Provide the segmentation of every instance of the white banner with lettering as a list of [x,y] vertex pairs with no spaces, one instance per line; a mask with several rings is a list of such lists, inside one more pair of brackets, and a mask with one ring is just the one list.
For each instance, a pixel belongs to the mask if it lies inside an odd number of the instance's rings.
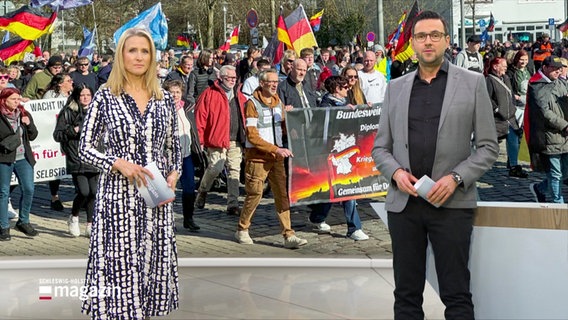
[[[60,149],[60,144],[53,139],[53,134],[56,124],[58,115],[61,109],[66,104],[67,98],[57,98],[55,99],[49,99],[31,100],[24,104],[25,109],[30,112],[38,131],[38,136],[34,141],[30,141],[31,148],[36,161],[34,168],[34,182],[41,182],[71,177],[66,172],[65,156]],[[14,174],[12,177],[12,184],[17,184],[17,180]]]

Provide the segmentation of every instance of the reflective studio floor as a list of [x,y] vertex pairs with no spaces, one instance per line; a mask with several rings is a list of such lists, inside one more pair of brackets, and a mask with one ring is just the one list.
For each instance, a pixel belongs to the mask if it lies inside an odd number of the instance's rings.
[[[393,277],[390,259],[266,259],[205,258],[201,259],[180,259],[180,308],[167,316],[152,319],[392,319],[393,289]],[[80,259],[57,259],[28,261],[0,261],[0,319],[89,319],[80,313],[80,300],[78,292],[84,273],[85,261]],[[427,284],[424,306],[427,319],[443,319],[443,306],[434,290]]]

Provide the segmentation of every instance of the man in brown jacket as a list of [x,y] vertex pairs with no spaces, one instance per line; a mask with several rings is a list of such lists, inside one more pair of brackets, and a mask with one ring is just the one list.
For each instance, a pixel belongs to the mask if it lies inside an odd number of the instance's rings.
[[284,167],[284,158],[293,156],[290,150],[282,147],[282,136],[284,121],[284,107],[277,94],[278,80],[278,73],[273,69],[259,73],[259,86],[245,105],[246,129],[246,147],[245,186],[246,196],[235,236],[236,240],[242,244],[254,244],[248,232],[255,211],[262,197],[264,181],[268,178],[273,193],[278,217],[284,238],[284,244],[286,248],[294,249],[306,244],[307,241],[296,236],[291,226],[289,201],[286,186],[286,175]]

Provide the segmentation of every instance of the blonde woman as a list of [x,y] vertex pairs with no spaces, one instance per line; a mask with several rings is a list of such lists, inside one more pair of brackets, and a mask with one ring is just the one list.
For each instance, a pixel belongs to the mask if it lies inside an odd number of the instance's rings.
[[[148,183],[147,179],[154,176],[144,167],[154,161],[170,188],[174,191],[181,168],[181,161],[176,112],[171,95],[160,88],[156,73],[155,48],[150,34],[144,29],[133,28],[125,31],[118,42],[114,65],[107,83],[97,91],[86,114],[79,146],[79,155],[82,162],[101,170],[94,207],[94,215],[85,284],[89,292],[100,292],[101,288],[111,289],[111,294],[104,297],[91,296],[83,302],[82,311],[90,315],[92,319],[143,319],[167,314],[178,307],[178,290],[177,251],[175,242],[173,208],[170,202],[151,209],[147,205],[136,188]],[[104,151],[99,150],[104,141]]]
[[289,73],[293,66],[293,64],[297,57],[297,55],[295,51],[290,49],[285,51],[281,60],[280,64],[279,81],[282,81],[286,79]]
[[10,83],[20,90],[22,89],[23,85],[23,79],[21,79],[21,72],[18,66],[14,65],[12,65],[8,67],[9,77],[9,83]]

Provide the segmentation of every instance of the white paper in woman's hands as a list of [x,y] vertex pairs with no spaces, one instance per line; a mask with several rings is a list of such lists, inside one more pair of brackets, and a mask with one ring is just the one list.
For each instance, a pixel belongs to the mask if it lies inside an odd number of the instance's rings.
[[172,202],[175,198],[175,194],[172,190],[168,185],[166,180],[159,170],[155,162],[150,162],[145,168],[149,170],[153,175],[155,179],[151,179],[147,174],[146,179],[148,183],[147,187],[143,186],[139,187],[137,185],[138,190],[145,201],[148,207],[153,208]]

